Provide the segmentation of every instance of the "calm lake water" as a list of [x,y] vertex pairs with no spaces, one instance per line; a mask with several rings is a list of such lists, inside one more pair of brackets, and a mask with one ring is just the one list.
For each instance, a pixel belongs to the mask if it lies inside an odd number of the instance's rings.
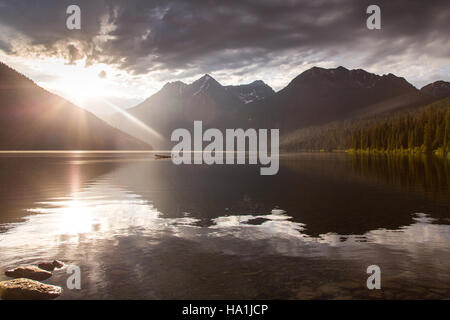
[[[0,154],[0,270],[56,258],[81,268],[81,290],[68,290],[66,286],[68,275],[64,269],[56,271],[46,283],[61,285],[65,290],[60,299],[355,299],[433,299],[450,298],[450,162],[433,158],[384,157],[360,157],[343,154],[306,154],[282,158],[278,176],[260,176],[258,166],[174,166],[170,160],[154,160],[151,154]],[[378,265],[381,269],[381,290],[367,290],[368,265]],[[7,278],[1,273],[0,281]]]

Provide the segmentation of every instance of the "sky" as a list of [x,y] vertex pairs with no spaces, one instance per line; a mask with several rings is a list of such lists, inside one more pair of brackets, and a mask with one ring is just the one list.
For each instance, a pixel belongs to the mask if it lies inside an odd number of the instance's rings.
[[[189,83],[207,73],[225,85],[249,83],[259,78],[277,90],[282,89],[297,75],[313,66],[359,68],[378,74],[392,73],[404,77],[418,88],[437,80],[450,81],[450,5],[448,0],[397,0],[393,1],[363,0],[164,0],[0,0],[0,60],[26,75],[42,86],[98,114],[106,114],[118,108],[127,108],[135,105],[159,90],[166,82],[179,80]],[[381,8],[381,30],[369,30],[366,25],[367,15],[366,10],[373,3]],[[81,30],[69,30],[66,25],[68,5],[77,4],[81,10]]]

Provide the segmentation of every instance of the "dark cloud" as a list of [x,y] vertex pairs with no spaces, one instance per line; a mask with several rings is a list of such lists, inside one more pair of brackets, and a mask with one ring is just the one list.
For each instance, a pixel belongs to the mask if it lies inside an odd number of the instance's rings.
[[280,0],[176,0],[144,0],[124,1],[118,0],[76,1],[82,11],[82,30],[72,31],[66,29],[66,8],[75,1],[56,0],[30,1],[17,0],[5,1],[0,0],[0,25],[11,30],[17,35],[25,35],[30,41],[26,47],[14,48],[14,42],[7,43],[0,36],[0,46],[4,51],[19,54],[59,55],[67,59],[68,64],[85,57],[89,63],[99,62],[114,63],[121,68],[138,74],[158,70],[177,70],[195,73],[215,71],[246,68],[250,70],[270,64],[275,58],[278,63],[284,56],[287,63],[300,63],[307,55],[361,57],[364,67],[392,57],[408,55],[419,58],[423,55],[432,58],[448,58],[450,54],[449,38],[450,22],[450,7],[447,0],[417,0],[375,1],[382,9],[382,29],[371,31],[366,28],[366,8],[374,1],[356,0],[318,0],[314,1]]

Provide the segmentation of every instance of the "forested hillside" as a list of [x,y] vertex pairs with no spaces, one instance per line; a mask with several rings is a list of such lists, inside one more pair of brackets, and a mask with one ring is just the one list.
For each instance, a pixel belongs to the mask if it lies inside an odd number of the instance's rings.
[[321,150],[331,151],[336,150],[359,150],[384,152],[388,151],[397,152],[422,152],[429,153],[433,152],[446,153],[450,151],[450,98],[446,98],[427,106],[405,112],[384,115],[370,118],[336,122],[323,126],[314,127],[298,130],[282,139],[281,144],[282,149],[289,152]]

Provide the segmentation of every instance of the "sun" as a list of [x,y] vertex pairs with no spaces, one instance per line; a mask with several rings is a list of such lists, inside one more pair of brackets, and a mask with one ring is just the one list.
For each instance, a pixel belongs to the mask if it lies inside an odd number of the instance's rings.
[[51,79],[38,84],[60,95],[74,103],[81,106],[88,104],[97,99],[101,98],[110,94],[110,90],[107,90],[109,80],[107,77],[108,72],[104,70],[108,67],[101,65],[96,65],[86,66],[86,61],[78,61],[72,65],[58,60],[51,63],[46,64],[46,71],[51,75]]
[[94,72],[97,70],[90,70],[83,67],[79,68],[75,67],[63,77],[56,82],[55,83],[55,90],[59,91],[71,100],[77,103],[84,104],[90,100],[105,96],[107,92],[105,83],[105,79],[100,77],[98,72]]
[[101,81],[97,76],[86,74],[75,74],[77,75],[69,76],[60,82],[61,90],[63,91],[74,100],[83,103],[88,102],[88,100],[96,98],[104,94],[104,85]]

